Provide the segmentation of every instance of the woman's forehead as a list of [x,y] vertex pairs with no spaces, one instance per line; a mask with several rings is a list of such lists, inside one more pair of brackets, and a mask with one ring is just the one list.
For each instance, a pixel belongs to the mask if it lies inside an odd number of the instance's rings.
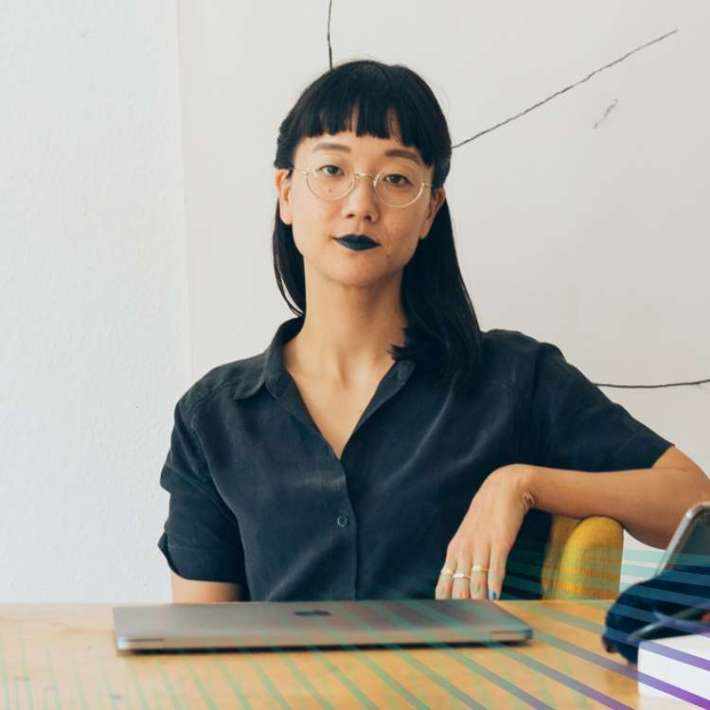
[[354,131],[343,131],[335,134],[323,134],[302,139],[299,144],[296,152],[306,156],[316,156],[321,152],[337,153],[345,156],[370,155],[374,157],[389,155],[396,157],[409,158],[414,162],[424,165],[417,147],[404,145],[397,135],[391,135],[388,139],[366,134],[358,136]]

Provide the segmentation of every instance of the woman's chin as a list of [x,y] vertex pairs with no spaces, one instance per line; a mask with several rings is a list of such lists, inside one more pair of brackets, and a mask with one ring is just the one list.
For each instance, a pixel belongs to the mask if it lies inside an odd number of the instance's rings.
[[374,285],[388,277],[389,274],[383,269],[381,264],[376,265],[374,264],[367,265],[363,264],[351,264],[347,265],[341,265],[327,270],[327,276],[329,280],[337,282],[345,286],[358,287],[366,287]]

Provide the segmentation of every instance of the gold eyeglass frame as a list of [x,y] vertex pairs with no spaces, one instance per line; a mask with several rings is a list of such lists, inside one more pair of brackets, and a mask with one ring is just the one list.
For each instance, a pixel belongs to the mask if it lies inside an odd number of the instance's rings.
[[388,206],[395,208],[405,208],[415,203],[421,196],[425,187],[433,187],[430,183],[421,182],[418,194],[409,202],[403,205],[394,205],[382,199],[376,189],[380,179],[384,172],[384,170],[379,173],[374,177],[370,174],[365,172],[353,172],[352,184],[344,194],[336,198],[326,198],[319,195],[314,191],[310,183],[309,176],[315,172],[316,168],[312,168],[308,170],[298,169],[294,167],[290,171],[300,173],[305,175],[307,185],[312,194],[320,199],[332,202],[345,198],[354,190],[358,179],[365,176],[370,177],[373,181],[373,189],[378,199]]

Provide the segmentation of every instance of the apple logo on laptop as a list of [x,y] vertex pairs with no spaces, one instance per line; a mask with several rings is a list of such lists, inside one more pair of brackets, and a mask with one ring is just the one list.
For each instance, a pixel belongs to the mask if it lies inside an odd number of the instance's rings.
[[311,609],[309,610],[300,610],[294,611],[294,614],[302,616],[323,616],[330,615],[329,611],[318,609]]

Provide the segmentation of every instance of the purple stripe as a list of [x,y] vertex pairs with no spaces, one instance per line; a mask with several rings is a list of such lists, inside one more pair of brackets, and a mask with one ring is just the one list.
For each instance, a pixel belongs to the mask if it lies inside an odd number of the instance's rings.
[[[558,671],[553,669],[531,657],[516,653],[513,657],[520,662],[533,668],[538,672],[545,675],[578,692],[606,706],[615,710],[634,710],[631,706],[617,701],[609,696],[586,685]],[[518,654],[523,658],[517,658]]]
[[[647,646],[649,650],[660,655],[682,661],[684,664],[694,666],[704,670],[710,670],[710,661],[701,657],[663,645],[660,641],[642,640]],[[640,648],[640,642],[635,640],[628,641],[628,635],[621,631],[614,629],[606,629],[606,636],[613,641],[617,641],[635,647]]]
[[[625,665],[611,660],[571,643],[558,638],[551,634],[541,631],[535,625],[535,634],[540,638],[546,638],[550,643],[566,648],[567,651],[598,665],[615,671],[642,683],[663,691],[671,695],[695,704],[703,708],[710,708],[710,698],[693,694],[679,687],[632,669]],[[537,614],[554,618],[568,625],[575,627],[581,627],[587,630],[590,623],[585,619],[580,619],[569,613],[553,609],[537,607],[530,610]],[[684,654],[699,661],[705,660],[690,654]],[[599,629],[604,627],[591,623]],[[519,600],[527,604],[529,600]],[[618,640],[626,639],[625,635]],[[618,634],[610,634],[616,638]],[[584,603],[583,599],[577,603]],[[592,608],[599,608],[593,604]]]
[[[481,665],[445,642],[426,640],[427,634],[408,627],[406,619],[395,611],[374,605],[367,604],[366,606],[359,606],[353,609],[354,614],[364,621],[368,626],[373,627],[366,618],[368,613],[383,617],[396,617],[402,621],[394,622],[401,626],[405,626],[410,633],[434,649],[440,647],[446,650],[449,655],[462,664],[470,671],[477,673],[499,687],[517,697],[538,710],[554,710],[551,706],[537,699],[511,682]],[[466,698],[475,703],[474,699],[456,686],[453,682],[444,678],[445,683],[451,685],[457,691],[455,695],[461,700]],[[418,606],[412,606],[412,600],[397,600],[422,615]],[[450,694],[454,694],[445,684],[438,680],[437,684],[447,690]],[[402,648],[398,645],[387,643],[388,647]],[[430,672],[440,677],[434,670]],[[348,623],[352,623],[348,618]]]
[[602,667],[612,670],[646,685],[650,686],[703,708],[710,708],[710,698],[697,695],[681,688],[633,669],[615,661],[602,657],[595,653],[536,629],[535,632],[538,637],[546,639],[554,645],[560,646],[569,652]]
[[[609,696],[586,685],[514,649],[500,642],[490,641],[485,643],[486,646],[500,649],[506,655],[524,665],[528,666],[587,697],[591,698],[602,704],[615,710],[633,710],[630,706],[615,700]],[[410,601],[407,606],[430,618],[438,617],[451,626],[456,627],[459,620],[453,616],[451,610],[443,611],[437,611],[428,607],[418,606],[415,601]],[[533,632],[537,635],[537,629]]]
[[[704,670],[710,670],[710,660],[660,644],[656,641],[643,641],[649,650],[660,655],[679,660],[688,665],[694,666]],[[625,611],[624,617],[636,619],[642,617],[643,622],[657,620],[651,613],[631,607],[627,607],[617,604],[620,612]],[[612,628],[605,631],[610,638],[627,644],[627,634]],[[566,623],[575,626],[579,625],[566,619],[571,616],[575,621],[579,620],[573,615],[563,612],[555,611],[555,616]],[[589,622],[585,618],[583,626],[589,630],[594,626],[594,632],[601,634],[606,627]],[[710,636],[710,631],[696,635]]]
[[[687,665],[694,666],[701,669],[710,671],[710,660],[670,647],[654,641],[642,641],[644,647],[653,652],[682,662]],[[710,633],[706,633],[702,636],[709,636]]]

